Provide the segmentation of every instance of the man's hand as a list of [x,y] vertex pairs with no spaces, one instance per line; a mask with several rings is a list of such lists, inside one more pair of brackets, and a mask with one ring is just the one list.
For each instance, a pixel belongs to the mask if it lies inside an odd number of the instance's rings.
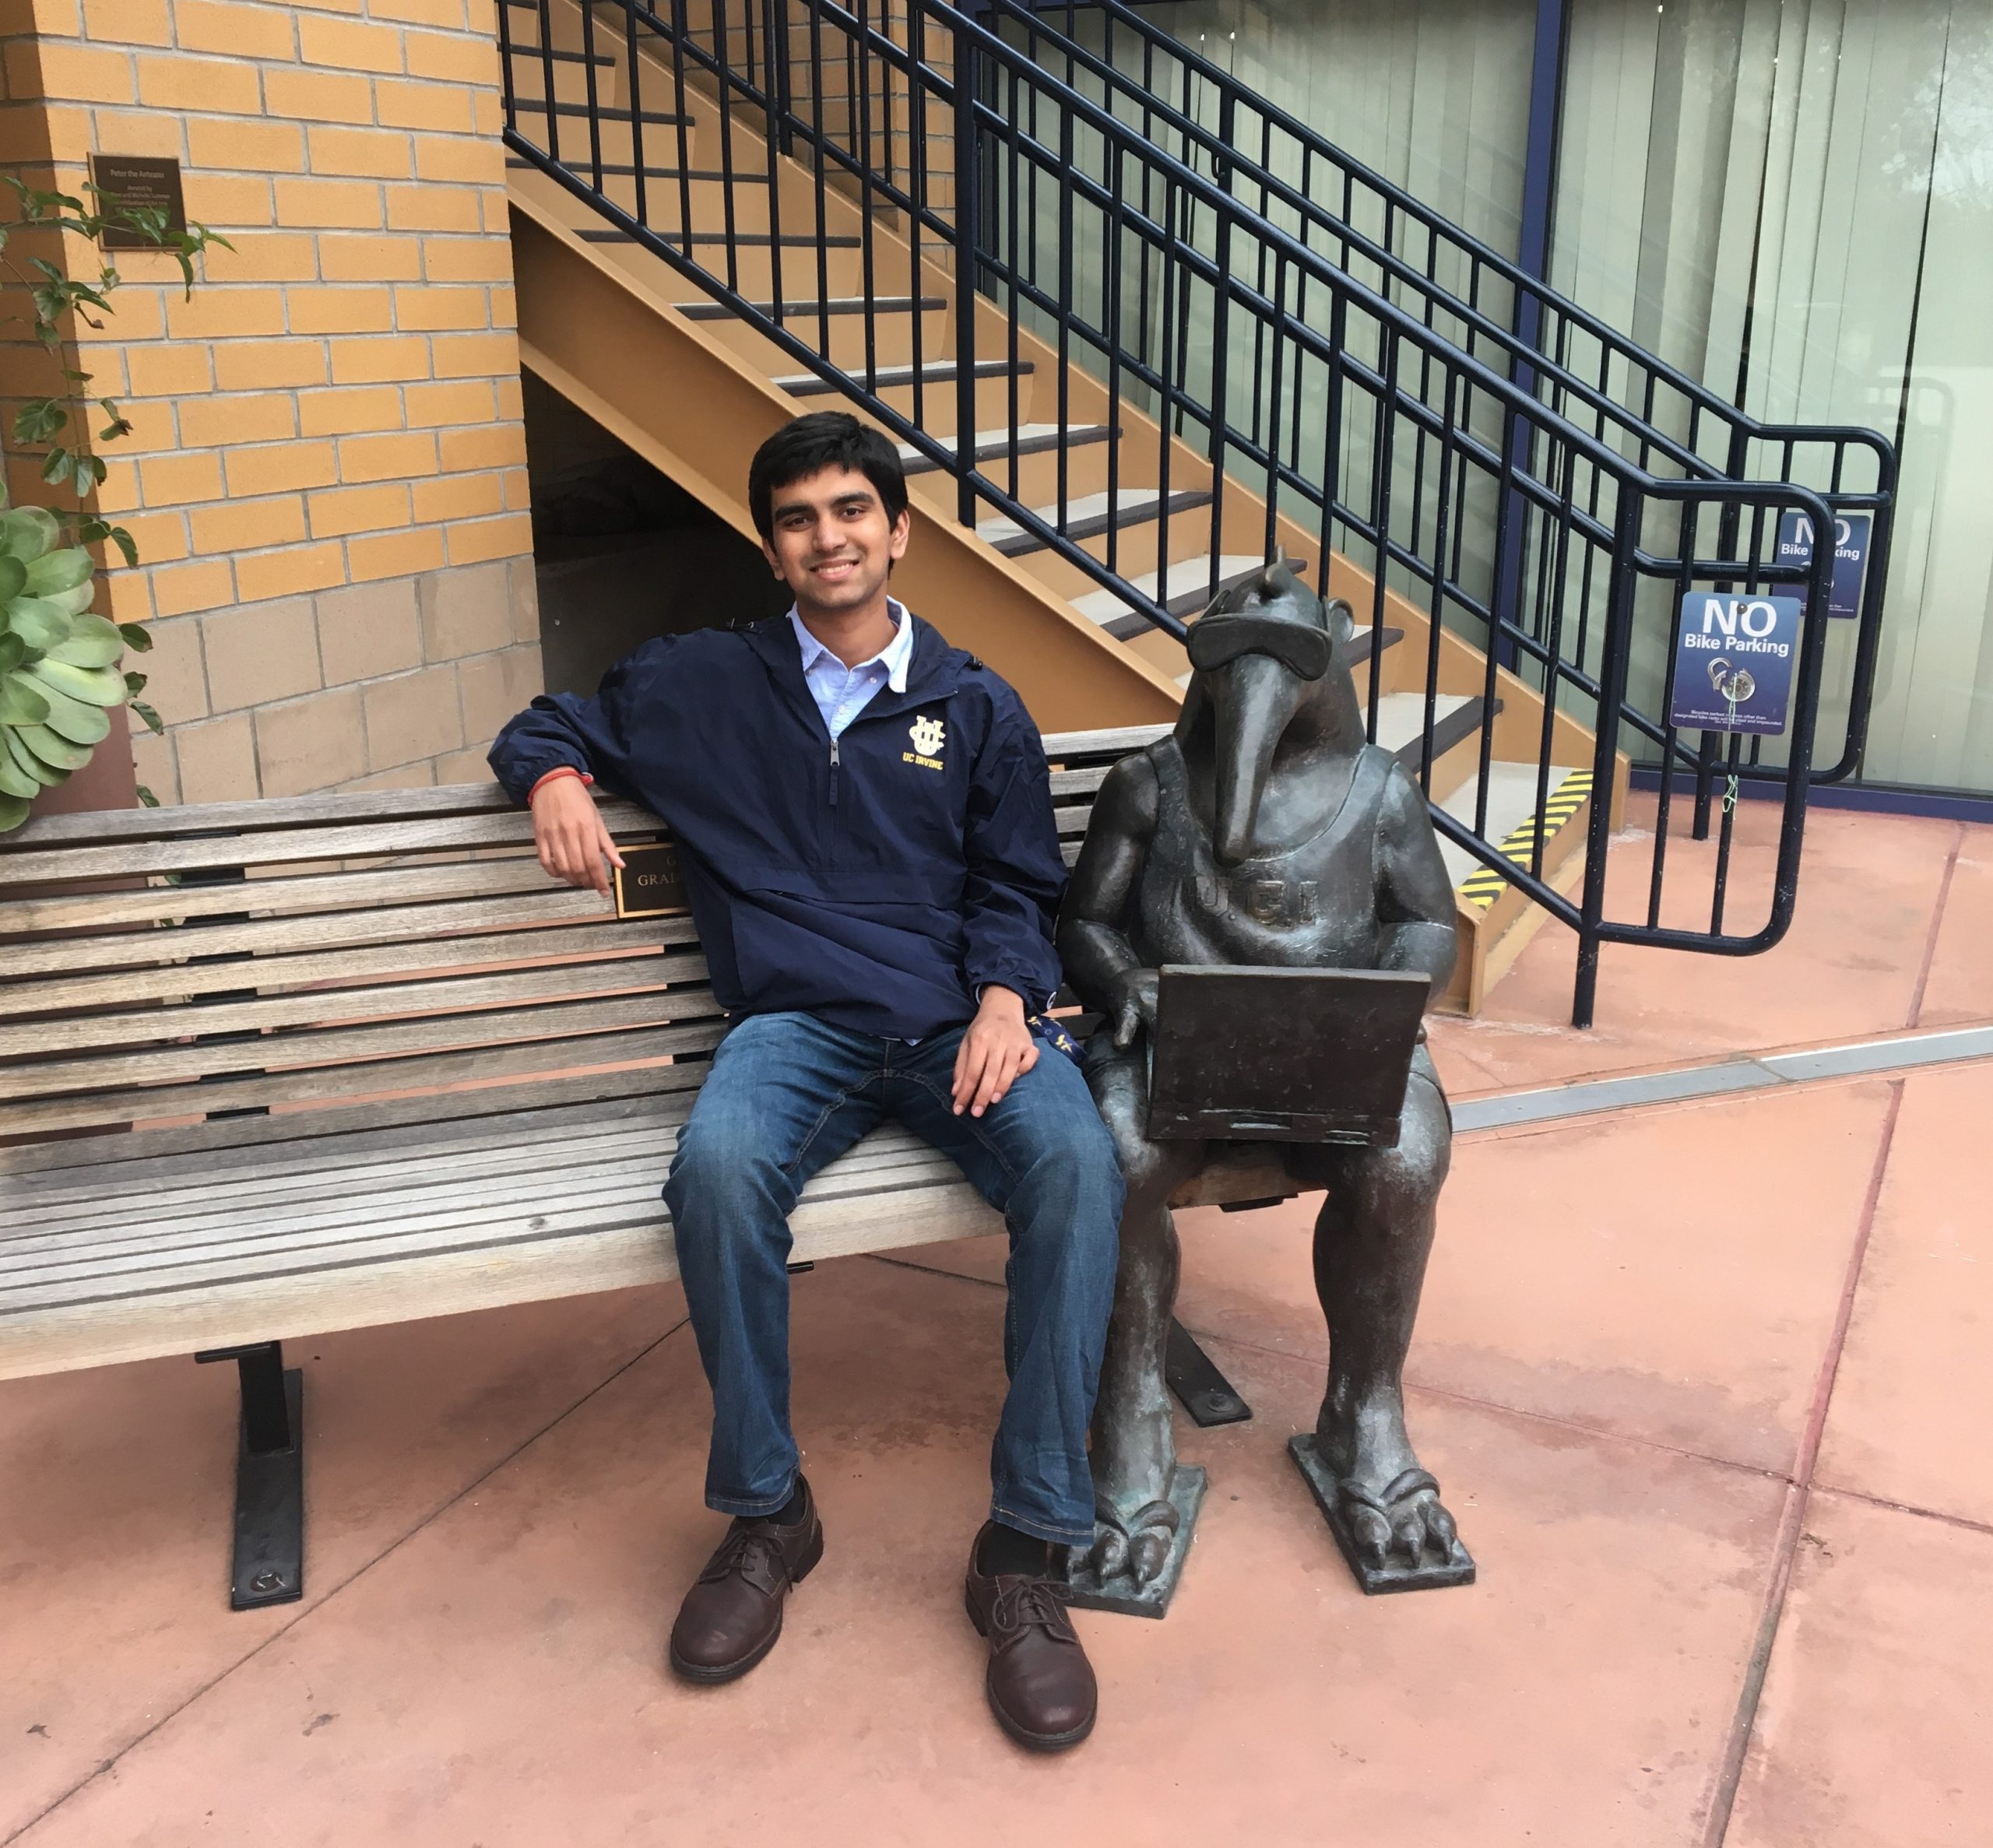
[[535,844],[540,865],[550,876],[576,887],[591,887],[606,897],[612,888],[604,860],[620,869],[625,864],[600,817],[587,786],[578,778],[564,776],[543,785],[532,801]]
[[1145,1028],[1153,1031],[1156,1019],[1159,980],[1158,971],[1153,969],[1127,969],[1115,978],[1112,1008],[1112,1042],[1117,1051],[1126,1052],[1133,1048],[1138,1031]]
[[1014,992],[994,985],[985,989],[978,1014],[965,1033],[958,1049],[953,1078],[953,1108],[958,1116],[965,1111],[979,1119],[989,1107],[1001,1100],[1017,1077],[1037,1064],[1041,1049],[1025,1023],[1024,1001]]

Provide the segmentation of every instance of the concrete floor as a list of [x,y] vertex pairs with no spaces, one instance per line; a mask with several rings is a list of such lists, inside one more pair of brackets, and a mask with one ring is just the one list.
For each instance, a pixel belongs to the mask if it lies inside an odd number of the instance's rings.
[[[1414,1432],[1481,1565],[1473,1589],[1366,1601],[1344,1569],[1283,1449],[1314,1417],[1326,1344],[1306,1274],[1307,1207],[1185,1216],[1182,1314],[1256,1408],[1252,1423],[1183,1437],[1213,1484],[1177,1605],[1163,1623],[1080,1614],[1103,1686],[1103,1719],[1086,1747],[1049,1762],[1014,1750],[989,1721],[958,1583],[1000,1393],[998,1257],[986,1242],[823,1266],[796,1285],[796,1414],[830,1541],[768,1663],[731,1688],[685,1689],[661,1665],[670,1612],[721,1527],[698,1502],[708,1403],[676,1288],[632,1292],[293,1343],[308,1375],[308,1600],[255,1614],[224,1608],[234,1418],[229,1370],[165,1361],[0,1386],[0,1840],[55,1848],[224,1844],[1006,1844],[1046,1839],[1123,1842],[1898,1848],[1985,1840],[1992,1808],[1993,1327],[1993,1061],[1462,1138],[1409,1372]],[[1532,943],[1481,1021],[1440,1024],[1435,1046],[1456,1096],[1993,1017],[1993,830],[1823,812],[1812,819],[1798,925],[1779,952],[1749,962],[1608,950],[1598,1028],[1568,1031],[1570,940],[1553,926]]]

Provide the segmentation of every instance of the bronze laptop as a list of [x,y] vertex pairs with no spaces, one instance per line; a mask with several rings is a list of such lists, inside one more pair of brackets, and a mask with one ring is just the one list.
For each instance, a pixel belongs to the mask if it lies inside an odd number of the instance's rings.
[[1394,1146],[1412,1058],[1430,985],[1425,975],[1408,972],[1170,965],[1161,968],[1157,1023],[1150,1040],[1150,1137]]

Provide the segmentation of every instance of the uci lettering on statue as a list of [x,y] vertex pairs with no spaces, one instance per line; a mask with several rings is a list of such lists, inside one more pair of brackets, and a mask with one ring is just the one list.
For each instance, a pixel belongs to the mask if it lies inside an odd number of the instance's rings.
[[1742,598],[1693,592],[1682,599],[1677,628],[1670,721],[1676,728],[1775,735],[1785,729],[1802,619],[1802,603],[1794,596]]
[[[1872,515],[1857,514],[1835,518],[1835,549],[1827,611],[1830,617],[1850,620],[1858,617],[1872,522]],[[1812,564],[1815,535],[1814,521],[1805,513],[1793,510],[1782,515],[1777,540],[1777,562],[1782,566],[1807,567]],[[1803,613],[1805,599],[1802,594],[1797,599]]]

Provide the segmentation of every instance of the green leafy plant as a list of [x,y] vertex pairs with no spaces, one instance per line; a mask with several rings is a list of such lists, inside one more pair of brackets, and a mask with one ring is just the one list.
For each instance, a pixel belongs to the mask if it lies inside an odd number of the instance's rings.
[[[79,768],[113,730],[112,712],[125,704],[156,733],[164,729],[158,714],[138,698],[146,676],[122,669],[125,650],[142,652],[153,645],[144,627],[93,615],[95,560],[87,547],[100,543],[114,547],[128,567],[139,562],[129,532],[84,508],[64,515],[32,505],[0,511],[0,834],[20,826],[36,797]],[[202,226],[174,230],[159,208],[125,206],[91,185],[90,204],[75,195],[32,188],[13,176],[0,175],[19,210],[14,222],[0,224],[0,268],[26,296],[30,313],[9,318],[25,323],[55,364],[62,388],[18,406],[11,430],[13,443],[41,450],[40,478],[85,500],[106,478],[108,467],[93,445],[89,409],[94,405],[105,419],[93,440],[108,443],[132,429],[112,398],[90,392],[93,374],[62,364],[69,319],[100,329],[122,278],[107,263],[93,282],[73,281],[44,255],[17,256],[12,245],[22,231],[76,234],[95,242],[113,225],[132,231],[177,258],[188,294],[195,283],[193,259],[210,244],[233,247]]]

